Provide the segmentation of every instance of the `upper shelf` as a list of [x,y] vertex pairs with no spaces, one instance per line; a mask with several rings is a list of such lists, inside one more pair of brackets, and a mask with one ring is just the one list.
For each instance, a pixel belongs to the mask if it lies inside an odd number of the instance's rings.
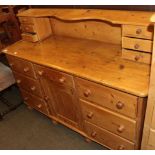
[[63,20],[90,20],[92,19],[97,20],[101,20],[113,23],[114,24],[121,24],[148,25],[152,24],[151,18],[154,14],[155,17],[155,13],[153,12],[135,11],[129,11],[111,10],[92,9],[31,9],[27,10],[18,14],[18,16],[22,16],[41,17],[54,17]]

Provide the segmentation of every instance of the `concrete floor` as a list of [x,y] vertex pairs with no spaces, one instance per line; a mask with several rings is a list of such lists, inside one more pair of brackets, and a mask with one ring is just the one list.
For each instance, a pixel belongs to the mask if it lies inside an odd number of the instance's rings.
[[[0,122],[0,149],[15,149],[19,150],[24,149],[36,149],[65,150],[105,150],[106,148],[94,142],[88,143],[85,140],[81,135],[64,126],[60,124],[56,125],[52,124],[51,120],[47,117],[40,113],[34,110],[31,111],[27,109],[27,107],[23,104],[18,108],[5,116],[3,121]],[[20,96],[17,88],[15,86],[11,91],[7,92],[4,96],[8,99],[14,104],[15,104],[21,101]],[[0,108],[1,110],[5,108],[7,107],[2,106],[2,103],[0,103]]]

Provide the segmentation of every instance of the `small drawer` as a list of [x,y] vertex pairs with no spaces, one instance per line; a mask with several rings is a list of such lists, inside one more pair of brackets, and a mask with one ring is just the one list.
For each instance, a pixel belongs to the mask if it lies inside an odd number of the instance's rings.
[[34,24],[34,20],[36,20],[32,17],[19,17],[20,24],[21,23],[23,23]]
[[134,147],[134,143],[133,143],[110,132],[106,130],[96,126],[97,125],[94,125],[86,121],[85,120],[85,124],[84,124],[86,132],[89,136],[90,137],[97,141],[98,142],[106,146],[111,149],[118,150],[132,150],[136,149]]
[[29,62],[22,59],[17,58],[13,56],[7,55],[7,58],[9,62],[10,66],[12,69],[12,70],[28,76],[33,78],[37,78],[36,77],[33,67],[32,63]]
[[21,27],[20,25],[22,32],[25,32],[36,33],[36,31],[34,25],[28,24],[21,24]]
[[87,80],[84,80],[80,78],[76,78],[75,80],[80,98],[93,102],[95,104],[108,108],[112,110],[120,113],[124,115],[128,116],[132,118],[136,118],[137,112],[137,103],[138,97],[122,92],[114,89],[103,86],[99,84],[94,83]]
[[129,60],[130,60],[143,63],[148,64],[152,63],[151,62],[151,54],[149,53],[140,52],[138,51],[139,52],[131,50],[122,49],[122,58]]
[[23,40],[33,42],[37,42],[38,41],[38,37],[37,34],[26,33],[22,33],[21,35]]
[[41,66],[37,65],[35,65],[36,74],[37,74],[40,79],[42,77],[55,82],[58,84],[66,86],[73,87],[73,78],[72,76],[65,73],[59,72],[61,71],[56,71],[56,70]]
[[151,40],[153,40],[153,26],[143,26],[129,25],[123,25],[122,28],[122,35],[125,36],[130,37],[141,38]]
[[122,47],[124,48],[136,50],[140,51],[149,52],[151,53],[152,51],[152,45],[153,45],[152,41],[148,40],[137,39],[133,38],[123,37],[122,40]]
[[13,72],[17,83],[20,88],[24,89],[30,93],[35,95],[38,96],[42,97],[42,92],[38,81],[24,76],[15,72]]
[[136,122],[136,121],[129,119],[123,116],[106,109],[94,105],[89,102],[83,101],[85,100],[80,100],[80,103],[82,108],[83,116],[85,120],[94,124],[100,127],[110,131],[129,140],[134,141],[135,141]]
[[31,106],[37,110],[47,115],[49,115],[48,109],[44,100],[29,93],[24,90],[21,89],[21,93],[26,104]]

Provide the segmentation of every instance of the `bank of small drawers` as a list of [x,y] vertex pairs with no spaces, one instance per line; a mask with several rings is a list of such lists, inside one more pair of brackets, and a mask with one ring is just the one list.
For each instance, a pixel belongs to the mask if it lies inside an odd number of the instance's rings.
[[152,49],[153,45],[153,27],[149,26],[145,26],[127,25],[123,25],[122,28],[122,58],[126,59],[143,63],[150,64],[151,58]]

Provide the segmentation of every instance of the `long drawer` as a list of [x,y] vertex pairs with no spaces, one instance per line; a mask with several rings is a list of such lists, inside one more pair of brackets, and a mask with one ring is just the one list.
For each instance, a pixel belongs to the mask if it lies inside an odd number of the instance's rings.
[[110,132],[106,130],[96,126],[97,125],[94,125],[86,121],[85,124],[85,128],[86,132],[89,136],[90,137],[94,139],[98,142],[105,145],[110,148],[112,149],[119,150],[133,150],[134,148],[134,143],[133,143]]
[[135,141],[136,121],[129,119],[123,116],[113,112],[109,110],[104,109],[94,105],[89,102],[88,102],[81,100],[80,101],[80,102],[82,109],[84,119],[98,126],[108,130],[114,133],[132,141]]
[[29,62],[22,59],[17,58],[13,56],[7,55],[8,60],[11,68],[12,70],[20,73],[27,76],[34,78],[36,78],[36,77],[33,67],[32,63]]
[[21,93],[26,104],[29,105],[39,111],[47,115],[49,115],[48,109],[44,100],[31,94],[26,91],[22,89],[21,88]]
[[20,74],[16,72],[13,72],[18,85],[19,85],[20,88],[24,89],[30,93],[34,94],[34,95],[42,97],[42,92],[39,82],[37,80],[30,78],[27,77]]
[[135,118],[137,114],[137,102],[138,98],[135,96],[110,88],[85,80],[78,78],[75,79],[79,95],[82,99],[90,101],[103,107],[105,107],[120,113],[124,115],[128,116],[132,118]]
[[123,37],[122,40],[122,47],[124,48],[136,50],[140,51],[149,52],[151,53],[152,51],[152,45],[153,45],[152,41],[148,40],[137,39],[133,38]]

